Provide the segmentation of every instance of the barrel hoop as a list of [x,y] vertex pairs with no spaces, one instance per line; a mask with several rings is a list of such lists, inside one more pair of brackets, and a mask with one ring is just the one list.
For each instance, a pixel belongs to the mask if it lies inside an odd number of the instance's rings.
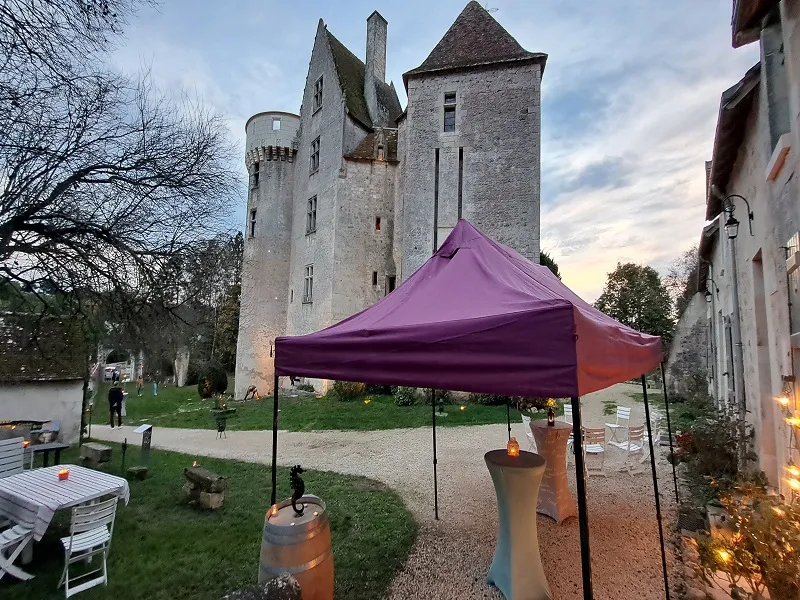
[[295,533],[293,536],[283,535],[272,536],[265,530],[262,537],[262,542],[270,545],[279,546],[292,546],[296,545],[300,542],[311,540],[321,534],[318,528],[306,533]]
[[307,532],[311,532],[328,526],[329,522],[327,518],[319,518],[313,521],[293,527],[281,526],[277,526],[268,522],[265,524],[264,533],[268,532],[272,535],[277,536],[293,536],[297,531]]
[[312,569],[328,559],[332,557],[332,548],[329,548],[328,550],[316,558],[310,561],[300,565],[292,567],[271,567],[262,564],[259,569],[266,574],[276,574],[287,573],[291,575],[296,575]]

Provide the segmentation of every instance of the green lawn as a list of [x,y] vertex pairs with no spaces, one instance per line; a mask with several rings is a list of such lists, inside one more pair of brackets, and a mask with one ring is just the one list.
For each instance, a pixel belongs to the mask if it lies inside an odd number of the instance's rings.
[[[377,430],[397,428],[429,426],[431,422],[431,406],[423,404],[407,407],[398,407],[391,396],[370,395],[368,404],[362,399],[346,402],[303,392],[281,395],[279,402],[279,428],[292,431],[331,430]],[[216,426],[210,412],[214,401],[200,399],[195,386],[183,388],[160,388],[158,397],[153,397],[151,388],[145,386],[143,397],[136,397],[135,386],[129,386],[126,423],[132,425],[137,425],[145,421],[155,426],[212,429]],[[236,408],[236,414],[228,420],[228,430],[263,430],[272,428],[273,402],[271,396],[257,400],[227,402],[229,408]],[[506,406],[487,406],[471,404],[445,405],[446,416],[436,420],[439,426],[476,425],[506,422]],[[94,423],[108,423],[107,386],[103,386],[95,403]],[[520,421],[520,413],[512,407],[511,418],[513,422]],[[539,412],[531,418],[546,418],[546,412]]]
[[[131,503],[119,506],[109,562],[109,585],[78,594],[84,600],[218,600],[225,592],[256,583],[262,531],[270,493],[270,475],[268,466],[209,458],[201,459],[201,465],[230,479],[223,508],[216,512],[205,512],[181,503],[182,470],[196,457],[153,450],[148,480],[131,482]],[[310,471],[303,474],[307,492],[320,496],[326,501],[331,524],[334,555],[336,598],[371,600],[383,596],[398,569],[403,565],[413,543],[418,527],[396,493],[379,483],[365,478]],[[56,588],[63,566],[63,555],[58,538],[68,533],[68,513],[59,513],[41,542],[35,544],[33,563],[26,568],[36,577],[25,584],[5,576],[0,582],[0,596],[5,600],[54,600],[64,598],[64,590]],[[290,495],[288,469],[279,470],[279,498]],[[119,473],[120,448],[115,446],[112,473]],[[129,451],[127,465],[135,464],[137,451]],[[75,451],[66,456],[67,463],[75,459]]]

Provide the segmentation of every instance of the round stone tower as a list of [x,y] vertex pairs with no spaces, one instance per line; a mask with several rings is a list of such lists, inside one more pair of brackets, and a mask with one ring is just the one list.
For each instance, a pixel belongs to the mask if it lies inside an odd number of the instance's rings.
[[249,386],[255,385],[261,394],[272,392],[274,383],[274,339],[285,332],[287,305],[289,301],[289,274],[292,222],[292,205],[296,148],[295,140],[300,124],[300,116],[291,113],[272,111],[256,114],[247,121],[245,162],[249,174],[245,232],[239,329],[234,393],[237,399],[244,397]]

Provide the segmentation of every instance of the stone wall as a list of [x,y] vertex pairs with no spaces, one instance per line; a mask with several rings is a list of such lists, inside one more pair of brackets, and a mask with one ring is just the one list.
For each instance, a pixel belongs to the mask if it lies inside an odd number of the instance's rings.
[[[413,76],[408,81],[408,113],[405,125],[406,151],[403,166],[404,243],[402,273],[406,279],[428,259],[433,251],[434,219],[435,153],[439,149],[438,217],[437,246],[441,244],[458,219],[459,148],[463,153],[462,215],[491,237],[512,247],[528,258],[538,262],[539,249],[540,173],[540,66],[536,64],[496,67],[445,74]],[[444,93],[456,92],[456,132],[443,132]]]
[[[44,421],[59,420],[61,424],[59,441],[69,444],[77,444],[79,440],[83,397],[83,380],[67,380],[48,382],[33,382],[21,384],[3,384],[0,388],[0,414],[5,422],[21,420]],[[108,404],[105,398],[96,398],[94,422],[108,423]]]
[[673,396],[687,397],[690,392],[692,383],[698,380],[704,385],[710,376],[708,366],[711,360],[709,348],[709,323],[707,303],[704,294],[697,293],[692,298],[680,318],[671,345],[665,368],[669,393]]

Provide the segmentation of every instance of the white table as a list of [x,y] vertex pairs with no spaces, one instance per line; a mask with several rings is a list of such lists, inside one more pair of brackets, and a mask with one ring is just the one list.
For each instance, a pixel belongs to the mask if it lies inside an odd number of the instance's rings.
[[24,471],[12,476],[0,479],[0,517],[4,517],[16,523],[34,527],[34,540],[40,540],[46,531],[56,511],[76,506],[107,495],[116,495],[127,505],[130,496],[128,483],[125,479],[98,471],[75,465],[69,465],[69,479],[62,481],[58,479],[58,472],[64,465]]

